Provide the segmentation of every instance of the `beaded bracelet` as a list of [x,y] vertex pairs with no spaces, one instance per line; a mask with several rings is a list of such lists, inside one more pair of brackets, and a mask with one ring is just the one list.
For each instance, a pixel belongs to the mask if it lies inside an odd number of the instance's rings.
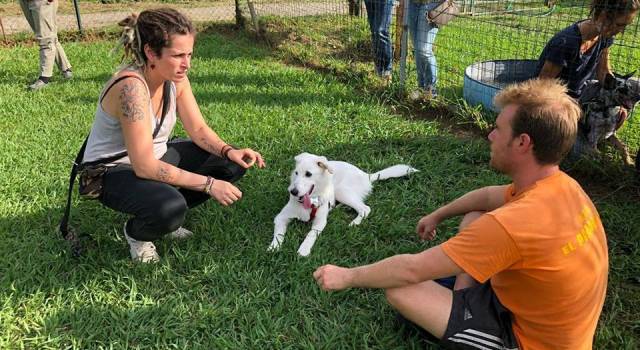
[[204,192],[209,195],[210,195],[210,189],[213,184],[214,180],[214,178],[210,176],[207,176],[206,182],[204,186],[203,192]]

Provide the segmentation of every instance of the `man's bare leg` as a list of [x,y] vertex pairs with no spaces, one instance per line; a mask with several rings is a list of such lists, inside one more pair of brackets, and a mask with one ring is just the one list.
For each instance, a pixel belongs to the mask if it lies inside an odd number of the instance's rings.
[[393,288],[385,290],[386,297],[389,303],[401,314],[406,318],[419,326],[438,338],[442,338],[446,329],[451,311],[453,295],[452,291],[432,281],[427,281],[397,288]]

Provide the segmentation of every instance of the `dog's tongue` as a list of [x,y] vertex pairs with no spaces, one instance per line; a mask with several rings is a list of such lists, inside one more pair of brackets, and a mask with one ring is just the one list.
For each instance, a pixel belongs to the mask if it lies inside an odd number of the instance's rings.
[[303,207],[306,209],[310,209],[312,206],[311,200],[309,194],[305,194],[303,198]]

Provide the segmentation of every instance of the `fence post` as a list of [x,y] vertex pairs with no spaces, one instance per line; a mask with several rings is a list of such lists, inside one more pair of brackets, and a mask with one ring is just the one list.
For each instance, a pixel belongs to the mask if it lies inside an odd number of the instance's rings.
[[73,1],[75,12],[78,28],[79,31],[81,35],[83,35],[83,31],[82,27],[80,14],[79,10],[79,6],[77,0],[73,0]]
[[[404,16],[406,15],[404,11],[404,4],[405,0],[400,0],[396,10],[396,25],[395,32],[394,49],[393,54],[394,52],[394,60],[398,61],[400,58],[401,50],[401,46],[402,36],[404,31],[402,26],[404,22]],[[411,0],[406,0],[409,1]]]
[[249,0],[247,1],[251,16],[253,25],[256,32],[256,35],[260,36],[261,35],[259,25],[258,15],[257,14],[254,6],[253,1]]
[[236,23],[237,27],[245,29],[245,20],[243,16],[242,11],[240,4],[240,0],[235,0],[235,15]]
[[[406,71],[406,64],[408,44],[408,16],[404,14],[402,22],[402,32],[401,47],[400,70],[400,80],[399,84],[402,91],[405,87]],[[403,13],[408,15],[409,1],[411,0],[402,0],[401,4],[403,8]]]
[[4,28],[2,21],[2,19],[0,16],[0,27],[2,31],[3,38],[3,42],[7,42],[6,36]]

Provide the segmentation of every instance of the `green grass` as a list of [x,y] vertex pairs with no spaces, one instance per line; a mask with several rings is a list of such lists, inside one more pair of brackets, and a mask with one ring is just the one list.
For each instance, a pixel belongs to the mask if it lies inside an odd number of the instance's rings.
[[[420,243],[414,233],[415,222],[424,214],[476,187],[507,181],[488,168],[488,147],[482,139],[457,136],[435,121],[412,118],[405,104],[389,105],[393,97],[374,88],[364,91],[371,78],[364,70],[365,62],[356,62],[362,71],[352,71],[351,62],[335,57],[329,70],[303,68],[303,60],[288,49],[306,40],[281,41],[276,53],[242,35],[224,30],[225,34],[207,33],[199,35],[190,79],[202,111],[209,123],[227,141],[259,150],[267,160],[267,169],[250,171],[239,185],[245,197],[228,209],[211,202],[189,212],[185,225],[197,234],[185,242],[162,241],[157,244],[162,260],[158,265],[142,265],[131,262],[120,230],[126,217],[101,207],[99,203],[74,200],[72,221],[77,230],[94,238],[84,256],[74,260],[56,230],[65,199],[71,162],[90,127],[99,91],[118,63],[108,53],[114,42],[64,43],[77,75],[70,83],[57,80],[41,92],[29,93],[23,88],[34,76],[37,65],[36,46],[22,44],[0,51],[1,154],[0,161],[0,257],[0,348],[60,349],[65,348],[311,348],[329,349],[350,348],[402,349],[424,347],[416,336],[405,337],[394,323],[394,315],[380,290],[355,290],[336,293],[320,292],[310,275],[316,267],[327,262],[350,266],[367,263],[395,254],[421,251],[434,243]],[[380,182],[368,200],[373,212],[358,228],[346,227],[355,214],[343,207],[336,208],[309,258],[299,258],[295,253],[309,227],[304,223],[291,224],[282,250],[274,254],[266,252],[272,233],[272,219],[287,200],[286,188],[294,154],[305,151],[349,161],[370,172],[402,161],[422,170],[410,178]],[[610,288],[596,339],[597,349],[637,348],[640,344],[639,330],[640,290],[629,279],[638,275],[640,250],[638,232],[637,197],[630,197],[628,191],[592,192],[609,234],[611,253]],[[455,233],[456,219],[443,223],[437,243]],[[325,63],[321,57],[307,67],[320,68]]]

